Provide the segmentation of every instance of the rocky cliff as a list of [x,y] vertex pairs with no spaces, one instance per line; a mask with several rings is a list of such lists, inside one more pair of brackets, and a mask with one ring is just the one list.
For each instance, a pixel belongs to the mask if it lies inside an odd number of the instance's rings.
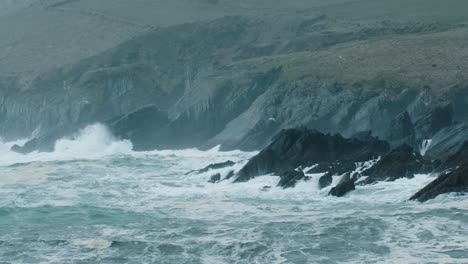
[[[14,54],[6,54],[0,63],[16,62],[3,66],[0,75],[0,134],[7,139],[30,137],[50,142],[90,123],[101,122],[109,124],[117,135],[132,139],[137,149],[201,147],[207,148],[220,144],[225,149],[261,149],[269,143],[273,135],[286,128],[305,126],[327,133],[340,133],[347,137],[363,131],[371,131],[374,136],[387,140],[395,146],[405,143],[417,149],[431,138],[423,154],[434,158],[455,153],[468,138],[466,129],[468,98],[466,59],[468,55],[467,38],[464,16],[454,11],[466,8],[464,2],[457,2],[451,10],[430,19],[416,12],[414,17],[408,17],[403,9],[379,17],[358,11],[363,6],[378,8],[364,1],[338,1],[326,4],[320,1],[293,1],[288,7],[259,11],[265,3],[241,2],[230,5],[224,1],[209,1],[196,4],[187,0],[192,19],[155,19],[143,12],[141,17],[135,16],[143,8],[131,4],[131,14],[118,9],[121,1],[112,8],[103,2],[49,0],[15,11],[18,18],[27,13],[60,12],[71,13],[108,21],[110,33],[123,23],[133,28],[125,37],[105,40],[108,45],[93,49],[87,54],[78,54],[62,59],[49,52],[46,60],[35,59],[34,63],[18,60],[14,56],[23,54],[21,46],[13,46]],[[175,8],[183,2],[153,1],[147,8]],[[139,117],[157,121],[153,125],[138,127],[145,122],[134,120]],[[425,6],[424,14],[430,14],[437,1]],[[147,105],[155,106],[154,116],[148,116]],[[201,6],[208,7],[209,16],[197,11]],[[126,120],[131,115],[134,121],[115,124],[117,120]],[[418,0],[404,6],[411,10]],[[5,15],[2,19],[14,20],[13,15]],[[158,136],[148,137],[152,128]],[[357,16],[346,14],[341,10],[349,10]],[[85,46],[95,47],[90,39]],[[33,65],[34,75],[26,68]]]

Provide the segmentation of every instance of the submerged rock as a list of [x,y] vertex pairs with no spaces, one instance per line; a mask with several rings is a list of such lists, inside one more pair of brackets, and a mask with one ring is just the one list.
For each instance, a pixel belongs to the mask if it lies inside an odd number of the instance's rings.
[[344,138],[340,135],[326,135],[316,130],[304,129],[290,129],[284,130],[275,137],[270,145],[253,158],[242,168],[237,177],[236,182],[245,182],[257,176],[273,173],[280,175],[285,171],[294,170],[300,166],[308,167],[309,166],[322,163],[331,164],[337,161],[346,168],[354,167],[354,162],[358,162],[370,160],[389,151],[389,143],[373,138],[366,141],[353,138],[349,139]]
[[290,188],[295,187],[296,183],[307,178],[303,172],[302,171],[294,170],[290,170],[292,171],[287,171],[281,174],[280,177],[281,178],[278,184],[279,187],[286,188]]
[[434,198],[441,194],[447,193],[458,192],[468,192],[468,162],[465,163],[453,171],[442,175],[411,197],[410,200],[417,200],[423,202]]
[[194,170],[187,173],[185,174],[196,173],[198,174],[207,172],[211,170],[220,169],[233,166],[234,164],[235,166],[235,162],[229,160],[221,163],[217,163],[211,164],[207,166],[202,169],[198,170]]
[[219,173],[216,174],[211,176],[209,182],[211,183],[215,183],[220,181],[221,179],[221,174]]

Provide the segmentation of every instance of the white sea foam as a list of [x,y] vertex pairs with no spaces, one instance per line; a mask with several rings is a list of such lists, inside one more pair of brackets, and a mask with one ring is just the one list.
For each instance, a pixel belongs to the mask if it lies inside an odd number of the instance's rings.
[[100,239],[81,239],[77,240],[73,240],[72,243],[73,245],[86,248],[89,249],[105,249],[110,247],[111,246],[111,242],[106,240]]
[[55,152],[44,153],[35,152],[24,155],[11,151],[10,148],[15,144],[22,145],[28,140],[22,140],[14,142],[0,142],[0,165],[4,166],[19,163],[24,163],[42,161],[56,161],[80,159],[99,159],[106,156],[121,154],[127,154],[132,152],[132,145],[130,141],[124,140],[117,140],[103,124],[95,124],[87,127],[79,131],[76,136],[59,139],[55,144]]
[[[256,152],[231,151],[222,153],[218,147],[205,151],[194,149],[133,152],[129,142],[116,139],[101,125],[93,125],[79,132],[76,137],[58,140],[55,152],[23,155],[10,152],[11,143],[0,144],[0,207],[7,218],[5,228],[0,224],[0,241],[8,241],[7,245],[17,245],[19,251],[36,246],[38,250],[31,253],[34,260],[42,258],[41,252],[54,252],[48,262],[63,263],[71,258],[96,263],[105,258],[123,257],[134,263],[154,262],[172,256],[186,261],[194,257],[191,252],[201,252],[201,263],[241,262],[247,258],[249,263],[313,262],[319,259],[330,262],[355,261],[409,263],[439,262],[462,263],[467,259],[450,257],[467,248],[466,239],[468,232],[462,215],[468,210],[467,198],[447,194],[423,204],[407,201],[409,197],[434,179],[435,175],[417,175],[413,178],[362,186],[356,186],[356,190],[341,198],[327,196],[331,187],[319,190],[318,180],[323,174],[306,174],[312,179],[299,182],[295,188],[283,189],[277,186],[280,177],[266,174],[244,183],[232,183],[233,178],[215,184],[207,182],[213,174],[220,173],[223,179],[231,171],[239,171]],[[18,241],[13,238],[24,236],[22,229],[9,227],[12,217],[28,228],[26,232],[39,234],[45,239],[70,241],[57,244],[32,241]],[[235,161],[235,165],[198,174],[184,175],[189,171],[227,160]],[[356,173],[371,166],[374,161],[356,165]],[[169,251],[183,248],[183,252],[171,256]],[[343,177],[334,176],[332,187]],[[148,249],[147,254],[141,254],[140,246]],[[376,253],[379,247],[386,248],[382,253]],[[10,248],[0,248],[0,255]],[[119,241],[114,247],[111,241]],[[170,255],[162,255],[167,249]],[[347,259],[339,259],[344,254]]]

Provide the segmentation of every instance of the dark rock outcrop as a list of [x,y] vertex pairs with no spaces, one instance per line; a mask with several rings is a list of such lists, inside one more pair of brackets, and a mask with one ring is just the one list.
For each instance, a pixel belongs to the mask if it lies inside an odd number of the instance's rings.
[[322,189],[327,187],[331,185],[333,181],[332,173],[329,173],[329,172],[324,175],[320,177],[319,182],[319,188]]
[[414,195],[409,200],[417,200],[423,202],[434,198],[441,194],[447,193],[458,192],[468,192],[468,162],[465,163],[453,171],[449,173],[441,175],[435,180]]
[[167,128],[169,121],[167,112],[160,109],[156,106],[150,105],[141,108],[131,113],[117,119],[109,122],[109,126],[113,134],[121,138],[131,140],[134,150],[140,151],[151,150],[157,148],[166,148],[171,138]]
[[281,174],[280,176],[280,180],[278,184],[279,187],[286,188],[290,188],[295,187],[295,186],[299,181],[308,179],[302,171],[298,170],[290,170],[292,171],[287,171]]
[[11,151],[13,151],[22,154],[28,154],[35,151],[44,152],[50,152],[54,151],[54,149],[55,139],[47,139],[35,138],[27,142],[22,146],[20,146],[16,144],[11,147]]
[[379,181],[383,181],[387,180],[392,181],[403,177],[408,178],[413,178],[414,174],[422,172],[425,162],[419,154],[414,152],[414,149],[410,146],[405,144],[398,147],[394,149],[384,156],[382,157],[380,161],[369,169],[364,172],[364,175],[368,176],[368,178],[360,183],[363,184],[368,184],[373,183]]
[[231,179],[235,174],[235,172],[233,171],[228,171],[230,172],[226,175],[225,179]]
[[220,169],[233,166],[234,164],[235,166],[235,162],[229,160],[221,163],[217,163],[211,164],[207,166],[202,169],[198,170],[194,170],[187,173],[185,174],[196,173],[198,174],[207,172],[211,170]]
[[56,128],[47,134],[39,136],[28,141],[22,146],[16,145],[16,144],[11,147],[11,151],[13,151],[22,154],[28,154],[35,151],[42,152],[53,152],[55,148],[55,144],[57,140],[58,140],[66,135],[71,135],[74,131],[70,128]]
[[220,181],[221,179],[221,174],[219,173],[216,174],[211,176],[209,182],[211,183],[215,183]]
[[250,160],[238,174],[236,182],[242,182],[247,181],[256,176],[274,173],[280,175],[284,172],[290,170],[294,170],[300,166],[309,166],[322,163],[326,163],[330,164],[338,161],[343,164],[351,164],[354,168],[354,162],[367,161],[386,153],[389,149],[388,143],[374,138],[367,141],[363,141],[356,139],[348,139],[344,138],[340,135],[326,135],[316,130],[302,129],[291,129],[284,130],[273,139],[272,143],[257,155]]
[[346,175],[344,175],[340,182],[334,187],[330,190],[329,195],[340,197],[342,197],[351,191],[355,190],[355,183],[356,179],[349,174],[348,172]]

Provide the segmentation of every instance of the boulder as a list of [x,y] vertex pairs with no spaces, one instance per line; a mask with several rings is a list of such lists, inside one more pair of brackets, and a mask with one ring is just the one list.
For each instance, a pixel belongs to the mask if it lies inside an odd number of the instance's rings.
[[303,172],[298,170],[290,170],[292,171],[287,171],[281,174],[280,176],[280,180],[278,184],[279,187],[286,188],[290,188],[295,187],[296,183],[307,178]]
[[349,173],[348,173],[343,176],[343,177],[339,183],[334,187],[330,190],[329,195],[338,197],[342,197],[351,191],[355,190],[355,183],[356,179],[353,177],[351,177]]
[[265,149],[251,159],[239,172],[235,182],[245,182],[257,176],[269,174],[273,173],[279,175],[286,171],[293,170],[301,166],[306,167],[321,163],[332,164],[339,161],[339,164],[346,164],[345,168],[354,167],[354,162],[368,161],[389,151],[389,143],[373,138],[364,141],[354,138],[348,139],[338,135],[324,134],[316,130],[302,129],[290,129],[281,131]]
[[451,172],[443,174],[435,180],[411,197],[410,200],[417,200],[423,202],[434,198],[441,194],[447,193],[458,192],[468,192],[468,162],[462,163],[462,165]]
[[210,183],[215,183],[220,181],[221,179],[221,174],[219,173],[216,174],[211,176],[209,182]]
[[327,187],[331,185],[333,181],[332,173],[327,172],[326,174],[321,177],[320,176],[319,183],[319,188],[322,189]]

